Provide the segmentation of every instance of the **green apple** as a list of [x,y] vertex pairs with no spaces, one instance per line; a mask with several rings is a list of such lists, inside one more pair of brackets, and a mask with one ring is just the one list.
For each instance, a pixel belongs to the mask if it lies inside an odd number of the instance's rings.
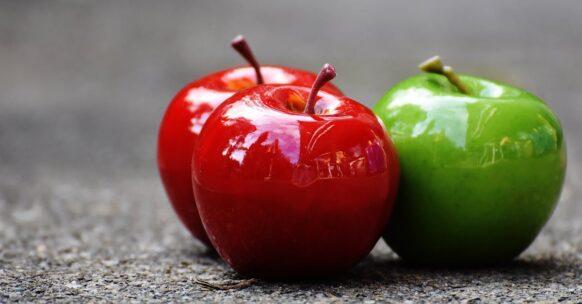
[[438,57],[434,57],[419,66],[427,73],[416,75],[397,84],[374,106],[374,111],[384,123],[397,149],[401,167],[401,184],[394,213],[384,237],[390,247],[405,261],[430,265],[455,265],[471,266],[495,264],[509,261],[516,257],[530,245],[550,216],[555,207],[561,191],[566,167],[566,149],[562,131],[558,118],[543,101],[527,91],[481,78],[456,74],[449,66],[443,66]]

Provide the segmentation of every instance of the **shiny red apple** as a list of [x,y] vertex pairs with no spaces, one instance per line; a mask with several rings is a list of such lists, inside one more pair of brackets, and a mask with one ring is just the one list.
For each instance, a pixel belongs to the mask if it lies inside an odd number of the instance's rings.
[[198,210],[209,238],[220,256],[238,272],[245,275],[268,278],[291,278],[329,275],[346,270],[368,254],[378,240],[387,223],[395,198],[399,176],[397,156],[391,141],[376,117],[369,109],[352,99],[319,91],[320,87],[335,75],[333,67],[326,65],[311,89],[293,85],[261,85],[238,92],[224,102],[210,115],[198,139],[192,161],[192,181]]
[[[162,181],[171,202],[178,216],[192,234],[207,245],[211,246],[201,222],[195,205],[191,181],[191,163],[193,147],[208,116],[219,104],[241,89],[252,87],[259,83],[272,83],[311,86],[316,78],[315,74],[310,72],[291,68],[274,66],[259,66],[246,42],[241,35],[233,40],[232,45],[252,66],[233,68],[217,72],[190,83],[178,92],[167,109],[159,129],[157,162]],[[328,84],[323,89],[333,94],[342,94],[335,86]]]

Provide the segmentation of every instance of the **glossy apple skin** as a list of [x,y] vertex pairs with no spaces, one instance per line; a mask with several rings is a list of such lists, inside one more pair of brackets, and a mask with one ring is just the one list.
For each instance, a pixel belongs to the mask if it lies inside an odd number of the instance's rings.
[[434,74],[421,74],[408,79],[393,87],[374,108],[375,113],[383,120],[399,154],[402,173],[401,183],[394,213],[384,238],[400,257],[409,262],[432,265],[480,266],[506,262],[516,257],[531,244],[554,210],[562,188],[566,166],[566,150],[562,130],[556,116],[544,102],[526,91],[475,77],[461,76],[462,81],[471,89],[475,96],[462,95],[442,76]]
[[[178,216],[190,232],[208,246],[212,246],[202,225],[195,205],[191,181],[191,163],[193,147],[206,120],[212,111],[222,102],[241,89],[251,87],[256,85],[255,71],[250,67],[239,67],[218,72],[207,76],[191,83],[185,87],[173,98],[166,111],[159,130],[157,161],[160,175],[164,186],[171,203]],[[293,84],[303,86],[311,86],[317,76],[311,72],[286,67],[270,66],[262,66],[261,70],[265,83]],[[322,89],[333,94],[342,95],[341,91],[331,84],[327,84]]]
[[309,89],[293,86],[265,85],[239,92],[226,101],[210,116],[199,138],[193,158],[193,184],[197,205],[204,225],[212,243],[223,259],[241,274],[256,277],[282,279],[328,275],[346,270],[368,254],[380,237],[390,215],[398,184],[398,164],[395,149],[377,118],[371,111],[353,100],[319,92],[316,108],[316,116],[291,110],[286,106],[289,100],[306,99]]

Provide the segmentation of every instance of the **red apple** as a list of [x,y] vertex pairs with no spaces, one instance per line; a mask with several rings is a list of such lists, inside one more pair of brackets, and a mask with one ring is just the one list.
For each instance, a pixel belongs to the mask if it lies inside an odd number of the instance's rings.
[[[222,102],[241,89],[252,87],[259,83],[275,83],[311,86],[316,78],[314,73],[291,68],[274,66],[259,66],[246,42],[241,35],[233,40],[232,45],[254,67],[239,67],[220,71],[202,78],[191,83],[178,92],[167,109],[159,130],[157,159],[159,171],[165,188],[171,202],[178,216],[192,234],[207,245],[211,246],[201,222],[195,205],[191,181],[191,168],[192,151],[201,129],[210,113]],[[334,94],[343,94],[334,86],[329,84],[323,89]]]
[[395,149],[377,118],[369,109],[352,99],[319,91],[320,87],[335,75],[333,68],[327,64],[311,89],[293,85],[261,85],[238,92],[221,104],[209,117],[198,139],[192,161],[192,181],[198,210],[207,233],[220,256],[238,272],[244,275],[268,278],[290,278],[328,275],[346,270],[368,254],[380,237],[391,212],[397,189],[399,170]]

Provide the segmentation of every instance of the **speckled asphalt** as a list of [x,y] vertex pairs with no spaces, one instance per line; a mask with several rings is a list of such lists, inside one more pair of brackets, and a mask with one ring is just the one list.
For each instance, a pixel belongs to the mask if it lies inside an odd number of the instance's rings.
[[[322,281],[281,283],[257,281],[248,287],[223,290],[208,288],[196,282],[201,281],[226,286],[247,279],[239,277],[217,257],[205,251],[200,244],[193,240],[177,222],[163,195],[157,179],[135,179],[87,185],[76,181],[40,176],[38,180],[17,180],[3,175],[0,179],[1,192],[0,201],[0,301],[64,300],[69,301],[103,300],[108,301],[182,301],[327,302],[339,301],[372,303],[376,301],[459,301],[478,302],[527,300],[576,302],[581,299],[582,255],[582,226],[578,204],[563,204],[537,241],[520,259],[506,266],[487,269],[431,269],[415,268],[400,261],[380,242],[371,255],[353,270],[337,278]],[[24,184],[27,191],[15,191]]]

